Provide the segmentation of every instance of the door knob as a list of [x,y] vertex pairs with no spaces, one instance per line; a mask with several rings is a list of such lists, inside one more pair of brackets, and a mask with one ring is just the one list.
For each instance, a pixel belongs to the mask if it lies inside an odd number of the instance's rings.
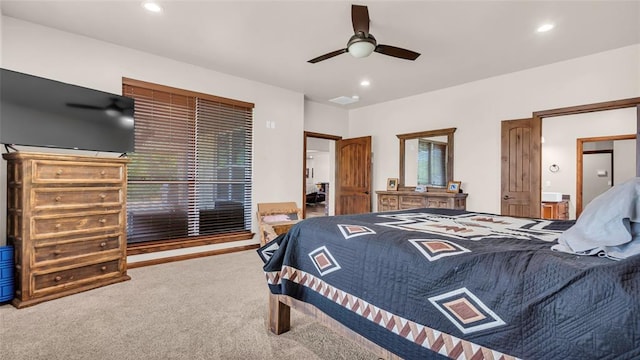
[[504,195],[503,200],[507,200],[511,198],[510,197],[509,195]]

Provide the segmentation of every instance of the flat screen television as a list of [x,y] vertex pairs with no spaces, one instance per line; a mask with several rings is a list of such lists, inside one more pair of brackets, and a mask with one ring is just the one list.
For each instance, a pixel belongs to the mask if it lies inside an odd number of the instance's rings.
[[4,144],[124,153],[134,152],[134,100],[131,98],[39,77],[5,69],[0,69],[0,143]]

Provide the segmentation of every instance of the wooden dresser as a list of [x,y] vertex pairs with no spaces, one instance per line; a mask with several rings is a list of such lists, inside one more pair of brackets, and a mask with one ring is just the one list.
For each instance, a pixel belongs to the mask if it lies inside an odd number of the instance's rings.
[[2,155],[7,161],[7,243],[14,246],[15,278],[15,296],[12,304],[19,308],[98,287],[131,279],[126,273],[126,169],[127,159],[15,152]]
[[445,191],[429,192],[401,191],[376,191],[378,198],[378,212],[387,211],[402,210],[418,208],[442,208],[462,210],[466,210],[466,199],[469,194],[463,193],[449,193]]

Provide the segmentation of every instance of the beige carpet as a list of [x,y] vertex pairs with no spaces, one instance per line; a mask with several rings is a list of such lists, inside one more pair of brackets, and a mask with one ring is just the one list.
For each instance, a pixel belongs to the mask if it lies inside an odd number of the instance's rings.
[[0,306],[0,359],[47,359],[261,359],[374,359],[378,358],[365,349],[337,335],[303,315],[292,310],[292,331],[279,336],[271,334],[265,326],[267,311],[267,289],[259,258],[254,250],[128,270],[132,280],[43,303],[19,310],[8,304]]

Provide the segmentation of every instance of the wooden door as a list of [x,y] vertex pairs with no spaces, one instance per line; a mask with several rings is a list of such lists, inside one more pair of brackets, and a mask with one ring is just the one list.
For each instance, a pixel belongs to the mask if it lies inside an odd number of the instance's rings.
[[536,170],[532,168],[537,163],[536,156],[540,156],[539,147],[535,146],[536,142],[533,134],[541,131],[534,131],[534,124],[532,119],[502,120],[501,131],[502,144],[501,149],[501,215],[510,216],[540,218],[540,204],[534,204],[535,198],[534,193],[540,190],[535,187],[539,181],[534,181]]
[[371,212],[371,136],[357,138],[338,140],[336,143],[336,192],[335,197],[336,201],[335,208],[336,215],[366,213]]

